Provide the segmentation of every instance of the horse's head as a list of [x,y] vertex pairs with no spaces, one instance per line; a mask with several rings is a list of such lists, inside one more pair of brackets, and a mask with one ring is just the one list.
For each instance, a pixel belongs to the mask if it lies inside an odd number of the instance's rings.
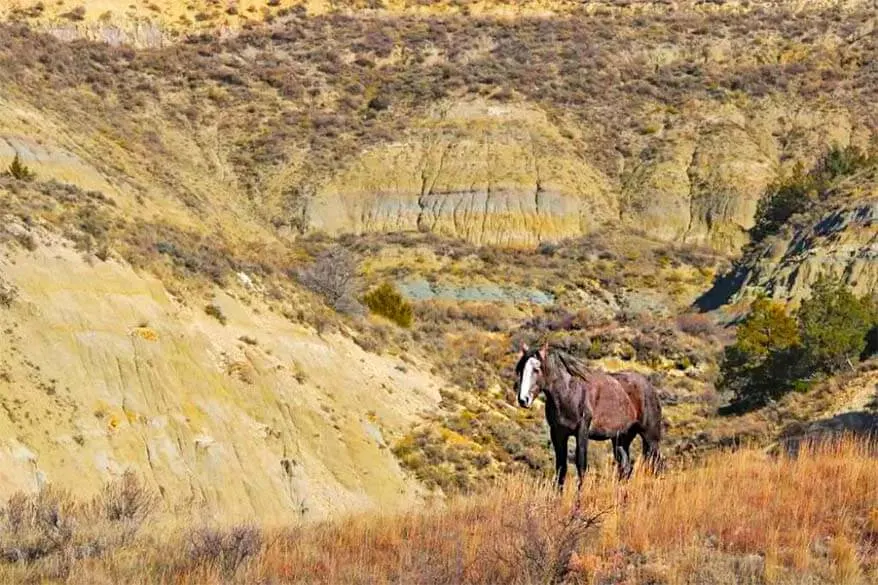
[[542,385],[546,361],[548,354],[548,344],[544,344],[541,348],[530,350],[527,345],[522,344],[517,364],[515,369],[516,377],[518,403],[521,407],[528,408],[532,405],[539,393]]

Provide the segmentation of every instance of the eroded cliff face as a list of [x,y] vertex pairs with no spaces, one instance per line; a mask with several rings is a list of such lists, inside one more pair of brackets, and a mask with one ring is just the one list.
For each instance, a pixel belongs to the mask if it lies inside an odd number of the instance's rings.
[[648,134],[642,138],[638,155],[619,159],[619,173],[604,173],[588,156],[588,129],[567,128],[533,105],[498,105],[483,101],[446,104],[414,124],[411,132],[395,143],[367,151],[328,181],[308,204],[309,229],[331,233],[423,230],[484,244],[522,246],[586,234],[604,225],[633,227],[664,241],[701,244],[732,253],[747,241],[759,198],[774,178],[797,162],[811,164],[828,146],[866,142],[871,131],[843,109],[795,109],[791,115],[788,106],[769,100],[741,105],[692,103],[685,112],[657,112],[645,117]]
[[89,261],[62,240],[38,229],[7,221],[5,227],[18,235],[27,230],[39,245],[33,252],[14,245],[0,254],[0,277],[19,291],[10,307],[0,307],[0,452],[0,498],[49,483],[86,495],[130,467],[146,479],[169,507],[194,510],[227,519],[253,517],[285,523],[297,517],[316,518],[377,506],[388,507],[410,503],[421,493],[412,480],[405,478],[387,444],[437,402],[440,380],[399,359],[366,353],[350,340],[336,335],[324,338],[267,310],[253,284],[217,292],[214,302],[229,321],[225,325],[205,314],[200,306],[180,306],[157,279],[134,271],[120,260]]
[[725,304],[749,299],[752,295],[763,292],[774,298],[790,302],[794,307],[810,295],[811,286],[822,274],[838,277],[858,295],[872,294],[878,287],[878,182],[875,168],[863,170],[834,187],[827,201],[815,204],[814,209],[790,219],[780,232],[750,246],[732,270],[718,280],[712,290],[707,292],[699,302],[704,308],[713,309]]
[[[81,41],[88,51],[18,27],[3,27],[0,166],[17,152],[42,180],[57,179],[104,192],[134,213],[201,227],[209,221],[229,233],[247,231],[258,237],[422,230],[484,244],[522,246],[586,234],[599,227],[634,228],[667,242],[701,244],[735,254],[746,241],[764,187],[797,161],[808,167],[831,146],[866,145],[878,127],[872,92],[875,15],[853,3],[813,39],[802,36],[823,22],[814,11],[775,7],[770,14],[723,15],[698,4],[656,20],[648,35],[639,16],[587,11],[544,19],[420,17],[416,6],[402,1],[382,13],[347,11],[308,17],[309,10],[288,10],[275,24],[248,28],[232,35],[203,35],[163,48],[137,51]],[[176,19],[175,3],[160,2],[158,13]],[[113,14],[111,18],[140,23],[134,16]],[[680,32],[697,25],[698,36]]]
[[331,233],[373,231],[377,232],[419,230],[465,239],[480,244],[534,244],[538,241],[587,233],[603,222],[618,217],[618,202],[611,194],[607,178],[576,154],[574,147],[539,109],[468,102],[437,108],[430,117],[417,123],[413,138],[371,150],[336,175],[320,190],[310,207],[311,229],[325,230]]
[[836,275],[849,285],[856,294],[869,294],[878,289],[878,200],[876,191],[869,199],[848,204],[823,214],[809,225],[796,231],[791,237],[778,240],[768,247],[763,254],[747,266],[747,272],[737,298],[755,290],[764,290],[773,297],[798,303],[809,295],[811,285],[822,275]]
[[[325,176],[312,176],[299,163],[307,154],[293,149],[290,164],[266,171],[259,200],[240,195],[240,178],[230,163],[229,138],[216,125],[192,129],[157,122],[150,130],[161,149],[127,147],[92,132],[80,133],[76,119],[62,119],[15,102],[0,103],[0,165],[6,165],[16,153],[44,180],[53,179],[108,194],[135,213],[192,226],[192,211],[232,232],[265,233],[265,217],[284,217],[307,232],[322,231],[331,234],[421,230],[480,244],[522,246],[584,235],[606,226],[634,228],[667,242],[700,244],[734,253],[747,241],[757,204],[767,185],[798,161],[809,167],[829,146],[867,145],[873,128],[842,107],[808,108],[772,100],[722,105],[693,102],[686,111],[656,111],[643,115],[644,132],[626,155],[618,154],[616,171],[609,172],[590,156],[594,140],[589,130],[554,118],[535,105],[522,102],[502,104],[470,99],[444,102],[412,122],[396,141],[367,149]],[[283,198],[290,192],[306,194],[291,202]],[[173,151],[178,155],[158,161]]]

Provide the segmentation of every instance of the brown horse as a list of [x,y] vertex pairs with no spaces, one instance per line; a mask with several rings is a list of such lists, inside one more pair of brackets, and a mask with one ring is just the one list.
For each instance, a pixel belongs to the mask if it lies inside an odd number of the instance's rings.
[[558,487],[563,487],[567,470],[567,443],[572,435],[576,441],[575,461],[580,485],[587,468],[587,440],[611,440],[620,478],[629,478],[633,468],[629,452],[630,444],[638,434],[641,438],[645,463],[655,470],[660,462],[659,444],[661,439],[661,409],[656,389],[644,376],[631,372],[608,374],[587,369],[570,356],[559,350],[546,345],[536,350],[530,350],[523,344],[516,368],[517,393],[520,406],[529,408],[541,391],[546,396],[546,415],[556,459],[556,476]]

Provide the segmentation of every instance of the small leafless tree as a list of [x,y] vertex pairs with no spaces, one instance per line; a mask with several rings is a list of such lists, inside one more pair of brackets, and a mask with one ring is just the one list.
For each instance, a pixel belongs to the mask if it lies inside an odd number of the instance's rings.
[[191,563],[195,566],[217,566],[226,577],[231,577],[237,572],[239,568],[260,551],[263,544],[262,532],[255,526],[237,526],[227,530],[204,527],[194,531],[189,535],[188,550],[188,556]]
[[600,519],[606,512],[586,513],[582,510],[581,500],[577,499],[569,510],[564,510],[558,498],[550,497],[544,500],[535,500],[519,515],[508,520],[504,532],[507,540],[498,539],[495,558],[504,564],[514,574],[520,576],[523,582],[556,585],[578,582],[570,564],[574,554],[590,531],[599,525]]
[[336,246],[321,253],[312,264],[298,272],[298,279],[305,286],[323,297],[329,305],[340,312],[348,314],[358,314],[362,312],[363,308],[356,298],[356,289],[357,259],[351,252],[340,246]]

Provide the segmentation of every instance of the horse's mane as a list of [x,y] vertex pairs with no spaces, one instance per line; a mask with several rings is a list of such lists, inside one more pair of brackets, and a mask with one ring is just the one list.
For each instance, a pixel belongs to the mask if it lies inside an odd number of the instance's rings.
[[558,363],[572,375],[583,379],[587,377],[591,371],[584,361],[575,357],[564,349],[553,346],[550,355],[550,360],[555,361],[552,365],[554,366]]

